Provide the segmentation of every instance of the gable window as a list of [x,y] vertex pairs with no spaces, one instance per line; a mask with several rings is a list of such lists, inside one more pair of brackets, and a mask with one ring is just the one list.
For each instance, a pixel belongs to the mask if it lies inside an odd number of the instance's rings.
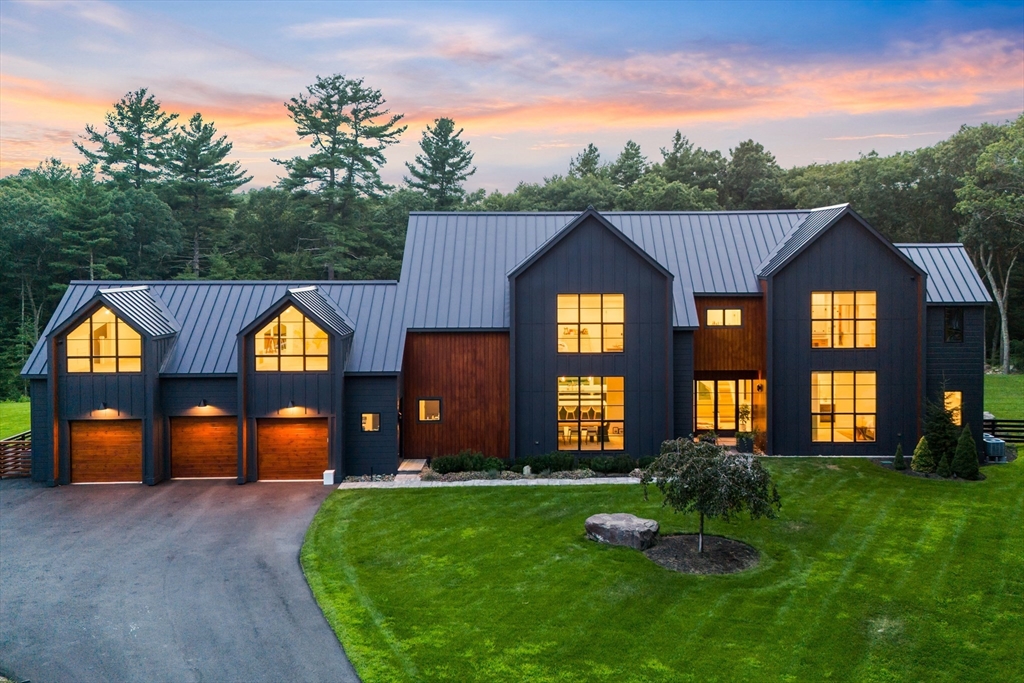
[[812,348],[876,348],[876,291],[817,291],[811,293],[811,320]]
[[328,335],[294,306],[289,306],[255,335],[255,371],[278,371],[285,372],[328,371],[328,352],[329,344]]
[[714,309],[710,308],[706,310],[706,325],[710,327],[720,326],[731,327],[738,327],[742,325],[742,309],[737,308],[719,309]]
[[418,399],[418,418],[420,422],[441,422],[441,402],[440,398],[430,398],[428,399]]
[[963,400],[961,391],[944,391],[944,407],[951,415],[953,423],[958,426],[962,426],[962,402]]
[[67,341],[67,369],[69,373],[96,373],[141,372],[141,336],[125,322],[107,308],[102,307],[68,334]]
[[605,451],[620,451],[624,449],[624,377],[558,377],[558,450]]
[[364,432],[377,432],[380,428],[380,413],[361,413],[361,430]]
[[558,353],[611,353],[624,352],[624,294],[561,294],[557,296]]
[[963,343],[964,314],[964,309],[961,307],[946,307],[944,310],[944,342],[949,343]]
[[872,371],[858,372],[811,372],[811,399],[812,441],[840,443],[857,442],[874,442],[876,437],[876,373]]

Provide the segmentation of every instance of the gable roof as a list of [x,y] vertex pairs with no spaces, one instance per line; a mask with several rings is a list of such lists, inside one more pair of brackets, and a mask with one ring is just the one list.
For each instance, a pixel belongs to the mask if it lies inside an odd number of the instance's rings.
[[289,288],[288,295],[318,317],[328,328],[338,336],[343,337],[353,334],[355,327],[354,323],[349,320],[347,314],[332,300],[324,295],[322,291],[315,285]]
[[921,243],[917,244],[895,244],[897,248],[927,273],[926,300],[928,304],[989,304],[993,301],[963,245],[959,243]]
[[[173,316],[158,298],[153,297],[148,285],[138,285],[110,288],[100,287],[95,291],[90,300],[84,301],[75,311],[81,310],[96,302],[102,303],[138,331],[154,338],[162,338],[175,335],[181,328]],[[68,316],[62,323],[70,323],[74,317]]]

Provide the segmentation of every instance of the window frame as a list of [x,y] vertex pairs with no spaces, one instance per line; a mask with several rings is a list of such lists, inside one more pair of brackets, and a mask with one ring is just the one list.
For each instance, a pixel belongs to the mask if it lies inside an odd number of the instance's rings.
[[[810,379],[811,419],[811,443],[849,444],[877,443],[878,437],[878,372],[874,370],[823,370],[821,371],[811,371]],[[829,374],[830,411],[820,411],[822,405],[820,398],[815,405],[815,388],[821,385],[816,380],[816,375]],[[851,398],[841,398],[836,396],[835,374],[853,374]],[[853,440],[836,440],[837,416],[850,416],[852,420]],[[873,375],[873,397],[858,397],[858,388],[862,386],[858,381],[858,375]],[[872,439],[858,438],[859,430],[869,428],[858,426],[858,417],[868,417],[872,417]],[[818,438],[815,417],[829,415],[829,420],[818,421],[818,425],[828,422],[830,438],[826,440]],[[836,412],[835,407],[838,399],[851,402],[852,411]],[[858,401],[873,400],[874,410],[870,412],[858,410]]]
[[[556,451],[583,454],[621,453],[626,451],[625,432],[625,416],[626,402],[625,377],[620,375],[592,376],[560,376],[556,378],[556,426],[557,430],[556,441]],[[600,418],[584,418],[581,387],[583,378],[595,380],[595,385],[603,387],[600,396]],[[565,406],[561,400],[563,393],[562,382],[572,379],[576,379],[576,417],[572,419],[562,417],[561,412]],[[595,441],[597,448],[585,449],[581,440],[583,424],[599,423]],[[575,448],[564,447],[565,429],[571,429],[575,426]],[[621,439],[621,447],[607,447],[611,442],[611,435],[614,428],[620,429]],[[621,410],[621,418],[608,419],[609,408]],[[608,388],[608,380],[621,380],[621,390]],[[621,404],[609,402],[608,394],[621,394]],[[605,440],[601,440],[601,430],[605,430]]]
[[[327,373],[332,371],[331,350],[333,341],[329,332],[320,324],[292,303],[289,303],[263,322],[253,334],[253,370],[257,373]],[[307,332],[310,326],[323,335],[325,346],[325,353],[309,353],[308,346]],[[282,340],[282,326],[300,324],[301,337],[286,337]],[[294,354],[282,352],[288,340],[298,339],[301,349],[301,353]],[[302,317],[301,323],[286,321],[283,324],[281,318],[292,309]],[[301,369],[284,369],[282,359],[301,359]],[[276,359],[276,365],[272,368],[260,368],[260,359]],[[324,359],[324,368],[309,368],[309,359]],[[267,353],[265,348],[261,352],[260,343],[270,341],[275,348],[273,353]],[[274,337],[263,334],[268,330],[274,330]]]
[[[79,320],[64,336],[64,350],[65,370],[67,374],[88,375],[140,374],[144,371],[143,358],[144,341],[141,333],[109,307],[104,305],[97,308]],[[113,317],[112,321],[99,324],[112,326],[114,333],[113,340],[114,344],[113,355],[97,354],[96,326],[94,318],[104,311]],[[122,326],[132,332],[138,340],[138,355],[121,352],[122,341],[121,337]],[[72,345],[83,340],[71,337],[84,326],[89,326],[88,355],[72,353]],[[96,370],[96,359],[113,360],[114,370]],[[88,361],[89,370],[72,369],[73,361]],[[122,369],[122,362],[138,360],[138,369]],[[137,342],[134,338],[126,341]],[[103,340],[110,341],[110,337]]]
[[[943,330],[943,339],[944,343],[953,343],[962,344],[964,341],[964,307],[960,306],[948,306],[944,307]],[[950,317],[954,318],[954,323],[959,322],[959,328],[950,325]]]
[[[592,355],[607,354],[625,353],[626,298],[624,293],[612,292],[592,293],[585,292],[579,293],[560,292],[556,296],[556,349],[558,354]],[[597,339],[598,351],[582,351],[581,326],[595,326],[599,332]],[[561,348],[564,340],[571,337],[563,335],[563,327],[568,330],[575,326],[575,335],[572,337],[575,343],[575,350]],[[581,297],[594,297],[600,297],[600,306],[596,309],[582,307]],[[581,321],[583,310],[600,310],[600,321]],[[605,341],[609,339],[621,339],[621,349],[607,349]],[[621,297],[622,307],[610,306],[605,302],[605,297]],[[621,327],[621,337],[609,337],[606,333],[610,327]],[[575,308],[562,305],[562,297],[575,297],[576,302]],[[561,312],[575,310],[575,321],[561,319]],[[605,320],[610,311],[621,311],[621,320]],[[593,337],[588,338],[593,342]]]
[[[442,422],[444,411],[442,398],[437,396],[430,396],[426,397],[421,397],[417,398],[417,422],[425,424],[438,424]],[[422,416],[424,413],[422,404],[428,401],[436,401],[438,405],[437,410],[438,419],[434,420],[428,419],[423,419]]]
[[[812,350],[831,350],[874,349],[878,348],[878,299],[877,290],[845,290],[812,290],[810,305],[810,333]],[[853,340],[852,346],[836,346],[836,339],[843,336],[841,332],[837,333],[837,323],[850,322],[853,330],[849,333]],[[828,345],[815,345],[816,336],[823,333],[815,333],[815,323],[824,323],[828,322]],[[872,317],[860,315],[861,304],[859,302],[860,295],[871,294],[874,299],[874,304],[862,304],[875,309]],[[872,342],[869,346],[860,344],[861,337],[867,334],[860,331],[862,323],[874,323],[870,333]],[[848,305],[852,307],[852,317],[836,317],[836,307]],[[836,294],[853,294],[853,304],[835,304]],[[828,294],[828,304],[815,304],[815,296]],[[815,308],[828,306],[828,317],[818,316]]]
[[[737,329],[743,327],[745,317],[743,307],[710,307],[705,309],[704,326],[709,329],[717,329],[721,328],[728,329]],[[709,320],[711,312],[720,312],[722,316],[722,324],[712,324]],[[738,324],[728,324],[728,313],[733,311],[739,313],[740,321]]]
[[[366,413],[361,413],[361,432],[366,433],[374,433],[380,431],[380,412],[368,412]],[[371,422],[372,428],[366,428],[366,418],[371,417]]]

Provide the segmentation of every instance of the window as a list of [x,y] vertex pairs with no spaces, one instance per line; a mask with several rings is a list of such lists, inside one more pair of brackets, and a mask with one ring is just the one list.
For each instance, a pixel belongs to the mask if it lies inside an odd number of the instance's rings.
[[876,291],[818,291],[811,294],[811,316],[812,348],[876,348]]
[[438,397],[432,399],[419,399],[418,404],[418,418],[420,422],[441,422],[441,401]]
[[876,437],[876,372],[811,372],[811,385],[812,441],[841,443],[852,442],[874,442]]
[[951,413],[953,423],[958,426],[962,425],[962,391],[946,391],[944,394],[944,406],[945,410]]
[[609,353],[624,352],[624,294],[561,294],[557,296],[558,353]]
[[718,326],[733,327],[737,327],[742,325],[742,309],[709,309],[706,310],[706,325],[710,327]]
[[377,432],[380,428],[380,413],[362,413],[361,418],[361,427],[363,432]]
[[558,430],[557,441],[559,450],[606,451],[619,451],[624,449],[624,377],[596,377],[558,377]]
[[964,311],[963,307],[946,307],[944,310],[944,342],[949,343],[963,343]]
[[280,371],[285,372],[328,371],[328,353],[329,343],[327,334],[297,309],[290,306],[257,333],[255,340],[256,371]]
[[126,323],[107,308],[102,307],[68,334],[67,341],[67,369],[69,373],[91,373],[141,372],[141,336]]

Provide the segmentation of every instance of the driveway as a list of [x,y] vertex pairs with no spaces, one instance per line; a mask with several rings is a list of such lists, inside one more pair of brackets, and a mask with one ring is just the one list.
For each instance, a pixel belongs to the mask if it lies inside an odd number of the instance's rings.
[[22,480],[0,481],[0,669],[34,683],[73,681],[207,681],[358,681],[340,645],[318,608],[302,574],[298,554],[308,523],[332,488],[312,483],[257,483],[240,486],[228,481],[171,481],[152,487],[140,485],[85,485],[48,488]]

